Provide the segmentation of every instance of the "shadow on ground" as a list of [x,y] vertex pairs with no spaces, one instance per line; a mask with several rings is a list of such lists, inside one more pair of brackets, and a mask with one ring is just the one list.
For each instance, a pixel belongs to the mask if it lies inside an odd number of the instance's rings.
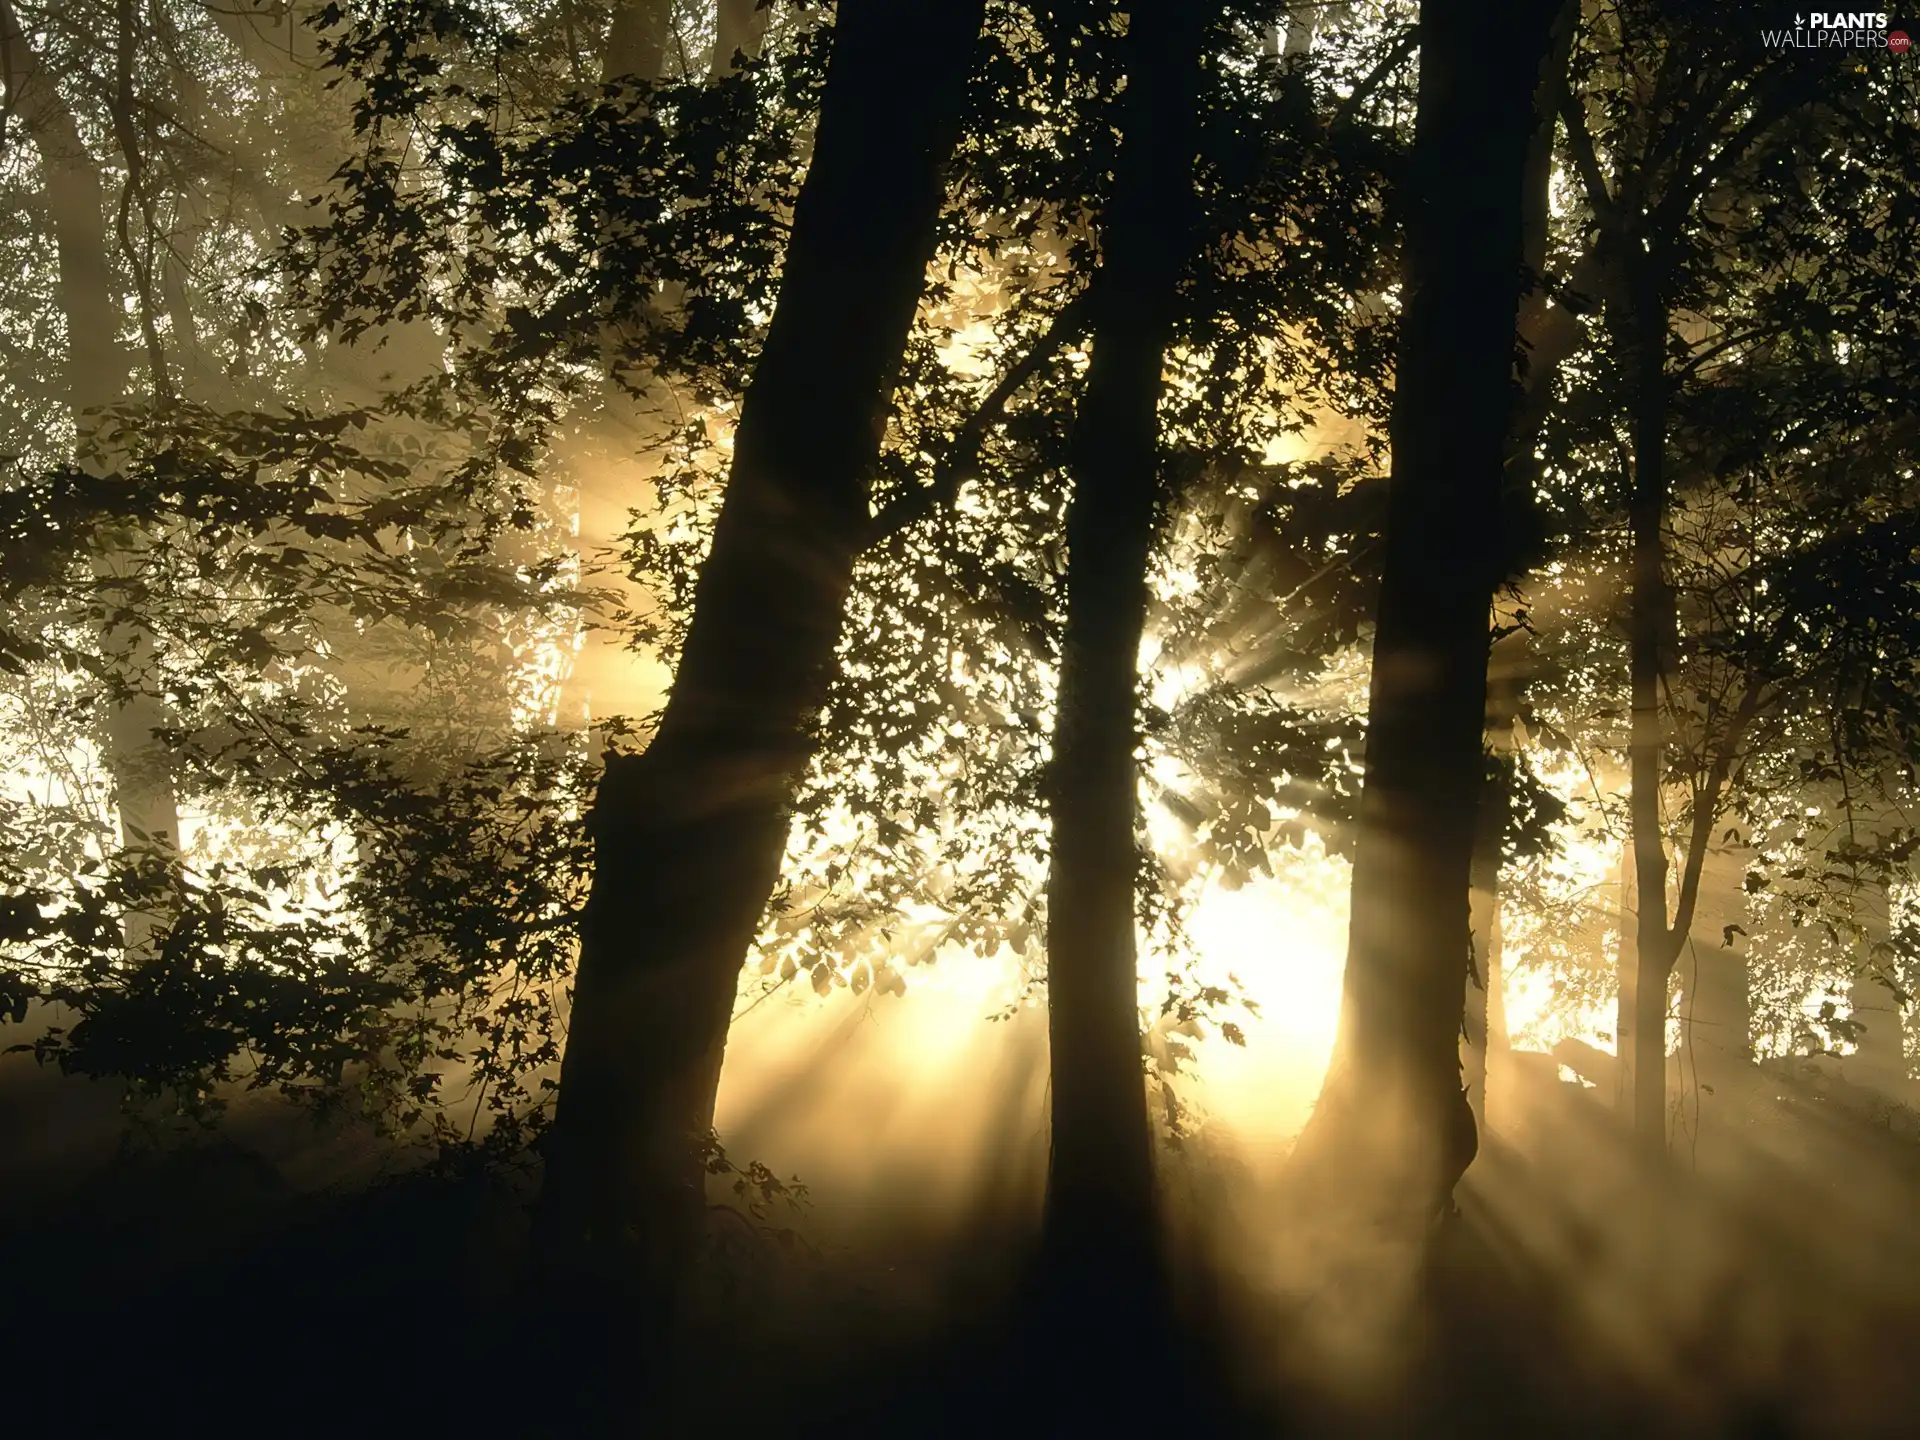
[[[987,1216],[933,1252],[912,1236],[891,1244],[878,1216],[860,1250],[819,1248],[784,1226],[717,1212],[709,1290],[670,1395],[621,1375],[594,1394],[558,1345],[566,1299],[529,1303],[515,1284],[524,1244],[527,1182],[510,1176],[411,1172],[369,1181],[382,1156],[369,1137],[242,1124],[220,1137],[129,1148],[5,1211],[7,1413],[19,1435],[326,1434],[913,1436],[1108,1434],[1363,1436],[1888,1436],[1920,1434],[1920,1231],[1920,1150],[1899,1112],[1836,1093],[1817,1076],[1755,1071],[1747,1094],[1728,1101],[1716,1142],[1655,1176],[1636,1169],[1595,1094],[1536,1075],[1517,1077],[1451,1222],[1392,1314],[1374,1306],[1365,1343],[1353,1347],[1355,1298],[1290,1290],[1281,1240],[1262,1246],[1221,1226],[1187,1247],[1179,1326],[1090,1355],[1074,1350],[1074,1316],[1036,1325],[1022,1288],[1023,1222]],[[346,1181],[312,1185],[329,1167]]]

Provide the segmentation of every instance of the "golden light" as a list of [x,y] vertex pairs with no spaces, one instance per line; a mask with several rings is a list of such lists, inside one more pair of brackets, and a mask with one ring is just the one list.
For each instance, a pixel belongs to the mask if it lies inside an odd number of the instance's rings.
[[1346,941],[1348,864],[1325,854],[1316,842],[1296,855],[1276,855],[1275,877],[1260,876],[1235,891],[1210,882],[1188,921],[1199,979],[1225,987],[1238,982],[1260,1013],[1236,1018],[1246,1044],[1234,1046],[1216,1031],[1201,1043],[1195,1092],[1218,1139],[1241,1152],[1244,1161],[1259,1168],[1278,1163],[1310,1112],[1333,1045],[1338,1020]]

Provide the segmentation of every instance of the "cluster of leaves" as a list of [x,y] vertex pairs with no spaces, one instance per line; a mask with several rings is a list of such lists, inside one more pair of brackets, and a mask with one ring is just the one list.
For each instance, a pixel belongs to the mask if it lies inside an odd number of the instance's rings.
[[[557,756],[537,736],[424,787],[395,772],[398,738],[363,732],[346,745],[314,747],[294,771],[245,788],[251,841],[244,860],[214,861],[126,849],[48,883],[44,853],[20,852],[9,861],[5,991],[17,1015],[29,997],[55,1003],[77,1018],[45,1029],[32,1048],[74,1073],[118,1076],[164,1092],[181,1107],[218,1109],[229,1086],[267,1087],[380,1126],[516,1148],[535,1126],[558,1059],[557,1004],[572,962],[572,934],[584,896],[590,855],[576,819],[591,776],[582,758]],[[161,917],[148,953],[135,965],[122,958],[121,916],[132,909]],[[313,834],[336,837],[323,856],[313,854]]]
[[519,410],[527,433],[538,437],[570,400],[613,385],[642,400],[662,386],[685,387],[683,402],[702,406],[741,393],[776,292],[789,212],[807,156],[823,65],[823,30],[795,26],[787,44],[724,80],[628,77],[600,87],[558,85],[493,7],[432,1],[322,11],[334,83],[352,85],[352,126],[361,143],[332,176],[321,215],[292,231],[272,263],[289,301],[306,314],[313,332],[351,341],[387,323],[425,321],[452,345],[450,373],[434,383],[474,403]]

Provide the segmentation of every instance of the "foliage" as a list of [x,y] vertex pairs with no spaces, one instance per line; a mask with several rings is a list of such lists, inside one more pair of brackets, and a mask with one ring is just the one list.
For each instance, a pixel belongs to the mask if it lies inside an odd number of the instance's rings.
[[[580,824],[603,741],[645,737],[646,716],[609,720],[597,738],[546,732],[558,676],[590,623],[671,664],[723,488],[731,422],[771,311],[832,37],[817,6],[778,6],[764,56],[718,81],[681,58],[661,75],[597,82],[603,6],[505,8],[475,0],[357,0],[278,19],[160,2],[124,34],[97,6],[17,8],[87,150],[61,156],[10,105],[0,160],[0,248],[18,281],[0,302],[0,739],[33,776],[0,794],[0,1013],[55,1000],[74,1017],[36,1043],[47,1059],[210,1105],[236,1080],[439,1137],[518,1147],[540,1122],[590,856]],[[1855,892],[1905,873],[1912,837],[1887,818],[1910,786],[1916,739],[1915,327],[1901,295],[1920,243],[1910,70],[1763,65],[1715,12],[1623,2],[1590,9],[1574,44],[1546,284],[1577,341],[1554,371],[1534,508],[1543,561],[1518,587],[1534,660],[1502,847],[1512,908],[1572,912],[1575,844],[1617,844],[1624,660],[1616,628],[1633,377],[1609,309],[1623,302],[1622,232],[1653,258],[1669,400],[1668,826],[1753,846],[1753,889],[1826,943],[1811,960],[1768,933],[1796,997],[1850,945]],[[1086,291],[1113,154],[1117,4],[993,3],[921,308],[892,405],[836,678],[749,984],[895,993],[943,949],[1017,958],[1043,981],[1046,762],[1060,612],[1067,429],[1086,364]],[[1280,6],[1231,5],[1208,59],[1198,183],[1205,243],[1188,277],[1164,414],[1166,504],[1143,689],[1145,800],[1192,840],[1176,864],[1143,842],[1138,894],[1167,982],[1148,1019],[1165,1043],[1243,1000],[1193,977],[1179,921],[1204,890],[1272,874],[1277,856],[1351,843],[1397,300],[1396,182],[1411,113],[1410,6],[1359,6],[1302,60],[1267,53]],[[130,378],[105,412],[74,405],[42,359],[70,344],[48,183],[54,161],[90,165],[105,185],[99,225]],[[158,703],[191,844],[122,845],[102,727],[136,696]],[[649,458],[630,498],[623,600],[571,539],[588,453]],[[124,922],[137,911],[159,924],[152,956],[129,963]],[[1896,926],[1891,983],[1912,983],[1911,932]],[[1728,783],[1708,801],[1703,780],[1725,752]]]

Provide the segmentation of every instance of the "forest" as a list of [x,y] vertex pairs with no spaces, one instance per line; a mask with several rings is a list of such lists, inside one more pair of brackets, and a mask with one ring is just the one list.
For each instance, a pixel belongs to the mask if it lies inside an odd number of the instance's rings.
[[1898,17],[1707,0],[0,0],[0,1373],[18,1434],[986,1435],[1827,1437],[1920,1435],[1920,310],[1920,64]]

